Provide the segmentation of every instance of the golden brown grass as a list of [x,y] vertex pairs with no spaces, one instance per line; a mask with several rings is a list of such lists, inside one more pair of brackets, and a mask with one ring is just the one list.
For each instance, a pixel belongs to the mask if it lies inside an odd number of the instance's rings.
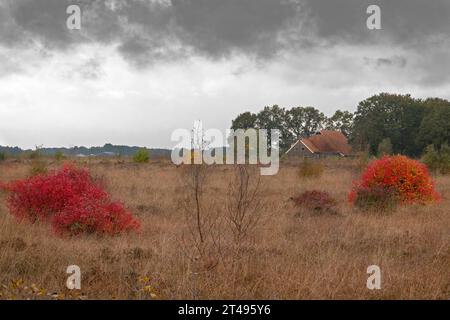
[[[180,197],[185,194],[182,170],[164,161],[155,161],[141,165],[115,160],[88,160],[84,164],[90,168],[94,176],[103,180],[113,197],[124,202],[142,222],[142,232],[114,238],[89,236],[74,238],[63,238],[55,236],[48,225],[32,225],[15,221],[4,206],[4,198],[0,197],[0,292],[3,298],[48,298],[48,292],[70,298],[83,296],[89,299],[145,299],[149,298],[170,299],[423,299],[450,299],[450,177],[437,176],[437,189],[445,197],[440,204],[425,207],[421,206],[402,208],[392,214],[369,214],[356,211],[349,207],[346,198],[358,171],[351,162],[334,160],[327,163],[324,175],[317,179],[302,180],[298,178],[298,165],[284,162],[278,175],[262,178],[263,187],[259,200],[264,202],[260,222],[243,242],[236,244],[224,218],[228,185],[233,176],[231,167],[215,167],[209,169],[205,197],[210,212],[219,222],[213,227],[219,243],[214,245],[214,249],[200,256],[189,237],[188,226]],[[326,215],[316,216],[296,210],[288,198],[308,189],[326,190],[339,200],[339,215]],[[22,178],[29,174],[31,163],[22,160],[18,162],[10,161],[0,163],[0,181]],[[80,265],[82,274],[82,291],[74,295],[65,288],[67,265]],[[367,266],[380,265],[382,273],[382,289],[371,291],[366,288]]]

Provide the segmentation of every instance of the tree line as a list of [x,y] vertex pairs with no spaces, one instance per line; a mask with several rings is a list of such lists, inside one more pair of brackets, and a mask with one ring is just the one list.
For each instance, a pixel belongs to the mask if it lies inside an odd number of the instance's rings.
[[280,147],[284,152],[298,139],[308,137],[323,129],[340,131],[347,136],[355,151],[367,151],[372,154],[378,154],[379,150],[388,148],[393,153],[417,157],[421,155],[427,146],[432,145],[438,150],[449,144],[450,136],[450,101],[440,98],[415,99],[409,95],[382,93],[359,102],[355,112],[337,110],[332,116],[328,117],[314,107],[296,107],[288,109],[275,105],[271,107],[267,106],[257,113],[247,112],[238,115],[232,122],[231,129],[278,129],[280,133]]
[[232,122],[231,129],[265,129],[269,130],[274,129],[278,129],[280,133],[280,147],[282,151],[286,150],[298,139],[310,136],[324,128],[342,131],[344,134],[349,135],[353,120],[353,115],[351,112],[338,110],[332,117],[327,117],[317,109],[313,107],[295,107],[288,110],[277,105],[271,107],[267,106],[257,114],[249,112],[245,112],[237,116]]

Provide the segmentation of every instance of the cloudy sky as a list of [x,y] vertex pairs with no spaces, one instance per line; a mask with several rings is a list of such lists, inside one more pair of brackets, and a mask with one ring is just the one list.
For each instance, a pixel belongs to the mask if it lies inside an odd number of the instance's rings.
[[[237,114],[246,111],[259,111],[263,106],[276,104],[287,107],[313,105],[328,115],[337,109],[355,110],[358,101],[380,92],[410,93],[416,97],[439,96],[450,100],[450,0],[125,0],[0,0],[0,145],[17,145],[22,147],[47,146],[102,145],[106,143],[138,145],[153,147],[172,147],[176,144],[170,141],[171,132],[178,128],[191,128],[195,120],[201,119],[206,127],[225,130]],[[68,30],[66,9],[69,4],[79,4],[82,14],[81,30]],[[382,30],[368,30],[366,9],[371,3],[381,7]]]

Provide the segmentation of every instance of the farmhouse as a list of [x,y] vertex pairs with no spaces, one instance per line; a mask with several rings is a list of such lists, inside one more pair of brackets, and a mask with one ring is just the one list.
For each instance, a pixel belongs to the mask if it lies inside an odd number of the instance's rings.
[[313,157],[317,158],[321,157],[338,156],[344,157],[351,155],[352,149],[348,142],[348,140],[345,135],[338,131],[326,130],[322,130],[314,135],[304,139],[300,139],[286,152],[286,156],[291,157]]

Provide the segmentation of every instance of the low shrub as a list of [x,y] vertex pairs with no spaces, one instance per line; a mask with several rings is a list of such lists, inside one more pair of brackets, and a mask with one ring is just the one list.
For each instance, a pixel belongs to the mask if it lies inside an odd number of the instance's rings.
[[150,158],[150,154],[148,150],[144,148],[136,152],[136,153],[133,157],[133,161],[136,163],[146,163],[148,162]]
[[336,207],[338,202],[328,193],[323,191],[313,190],[304,192],[298,196],[292,198],[295,206],[299,208],[303,208],[316,213],[330,213],[334,214],[337,213]]
[[[362,175],[361,181],[357,182],[349,195],[350,202],[359,206],[370,205],[377,201],[389,203],[395,201],[402,205],[415,203],[424,204],[439,200],[441,196],[434,190],[434,184],[430,176],[426,165],[417,161],[404,156],[386,156],[381,159],[372,161]],[[381,207],[387,205],[379,203]],[[382,197],[388,197],[384,201]]]
[[2,152],[0,152],[0,162],[6,160],[6,154]]
[[375,187],[368,188],[360,187],[355,190],[355,199],[353,200],[353,204],[360,209],[365,210],[388,211],[392,211],[398,206],[400,199],[399,195],[396,189],[392,187],[375,186]]
[[66,165],[62,169],[46,174],[39,175],[23,180],[17,181],[3,185],[3,189],[9,192],[7,202],[10,213],[19,219],[33,222],[40,221],[51,221],[55,232],[60,233],[66,233],[72,235],[82,233],[117,234],[121,232],[139,229],[139,223],[119,202],[111,202],[110,197],[92,178],[87,169],[80,169],[70,165]]
[[306,158],[305,158],[301,161],[299,169],[299,175],[300,179],[318,178],[323,175],[324,169],[323,165],[313,160]]

